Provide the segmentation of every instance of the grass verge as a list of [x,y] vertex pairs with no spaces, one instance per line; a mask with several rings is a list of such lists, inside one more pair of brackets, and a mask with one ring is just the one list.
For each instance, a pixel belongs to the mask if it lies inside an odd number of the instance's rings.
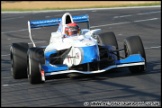
[[1,2],[1,11],[33,11],[50,10],[61,10],[72,9],[76,9],[93,8],[106,8],[119,7],[140,6],[148,6],[161,5],[161,1],[133,1],[135,2],[131,1],[132,2],[128,1],[118,1],[112,2],[114,1],[94,2],[88,2],[90,1],[84,2],[80,2],[82,1],[76,2],[71,2],[73,1],[65,2],[59,2],[61,1],[57,2],[56,1],[54,2],[45,2],[41,1],[43,2]]

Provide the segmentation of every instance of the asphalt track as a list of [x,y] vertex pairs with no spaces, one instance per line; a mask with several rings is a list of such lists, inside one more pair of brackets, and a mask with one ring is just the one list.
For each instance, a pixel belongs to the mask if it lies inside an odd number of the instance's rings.
[[[103,32],[110,31],[114,32],[118,40],[119,48],[123,48],[123,41],[126,37],[135,35],[139,35],[143,42],[146,53],[147,61],[147,72],[140,74],[131,74],[127,68],[122,68],[115,71],[109,71],[102,74],[98,74],[74,79],[71,79],[65,76],[56,76],[52,79],[47,80],[45,84],[30,85],[27,79],[14,80],[11,75],[10,54],[9,50],[11,43],[16,42],[27,42],[31,45],[28,35],[27,26],[27,21],[35,19],[46,19],[58,17],[62,16],[64,12],[54,12],[32,13],[13,13],[1,14],[1,106],[54,106],[52,107],[61,106],[79,106],[83,107],[92,105],[92,102],[96,101],[105,102],[121,102],[116,105],[122,105],[122,102],[126,102],[130,105],[128,102],[137,102],[133,104],[136,105],[141,105],[136,103],[139,102],[145,102],[144,105],[161,105],[161,7],[154,7],[150,8],[113,9],[103,10],[93,10],[71,11],[70,13],[73,15],[88,14],[90,18],[91,29],[101,28]],[[50,28],[46,28],[38,29],[33,30],[34,39],[37,45],[47,45],[49,40],[50,34],[52,31],[56,31],[57,27]],[[114,105],[116,104],[111,103],[110,105]],[[123,55],[123,52],[120,53]]]

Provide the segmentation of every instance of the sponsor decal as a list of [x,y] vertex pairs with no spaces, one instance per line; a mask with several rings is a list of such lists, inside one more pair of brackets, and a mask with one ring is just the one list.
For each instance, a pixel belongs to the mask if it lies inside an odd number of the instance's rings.
[[69,66],[70,67],[73,65],[79,65],[81,62],[82,58],[82,54],[80,49],[78,48],[73,48],[69,53],[65,59],[63,64],[65,64]]

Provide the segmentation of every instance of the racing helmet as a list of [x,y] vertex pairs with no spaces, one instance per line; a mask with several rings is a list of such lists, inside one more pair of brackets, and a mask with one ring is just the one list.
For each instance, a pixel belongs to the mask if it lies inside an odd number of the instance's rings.
[[80,30],[79,26],[75,23],[71,23],[67,24],[67,26],[65,28],[65,34],[68,36],[75,36],[80,34]]

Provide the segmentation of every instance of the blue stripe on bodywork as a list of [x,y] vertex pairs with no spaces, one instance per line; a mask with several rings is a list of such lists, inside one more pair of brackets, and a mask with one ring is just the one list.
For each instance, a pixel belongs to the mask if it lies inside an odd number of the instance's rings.
[[140,62],[144,62],[146,60],[139,54],[133,54],[124,59],[116,60],[115,62],[117,65],[122,64],[135,63]]
[[45,59],[45,64],[47,65],[51,64],[49,62],[49,58],[51,54],[57,53],[57,50],[51,50],[53,51],[49,51],[44,53]]
[[57,71],[68,70],[68,66],[66,65],[57,65],[45,64],[46,65],[42,65],[42,69],[43,69],[45,73],[48,73]]
[[45,58],[49,58],[51,54],[57,53],[57,50],[51,50],[53,51],[49,51],[44,53],[45,57]]
[[51,51],[45,52],[44,56],[45,54],[45,63],[46,64],[42,65],[42,69],[46,72],[52,72],[56,71],[67,70],[68,69],[67,65],[54,65],[50,64],[49,59],[50,55],[53,54],[57,53],[57,50],[53,50]]
[[83,56],[82,54],[82,60],[81,64],[92,62],[99,61],[99,57],[98,46],[96,45],[92,46],[90,46],[82,47],[82,52]]

